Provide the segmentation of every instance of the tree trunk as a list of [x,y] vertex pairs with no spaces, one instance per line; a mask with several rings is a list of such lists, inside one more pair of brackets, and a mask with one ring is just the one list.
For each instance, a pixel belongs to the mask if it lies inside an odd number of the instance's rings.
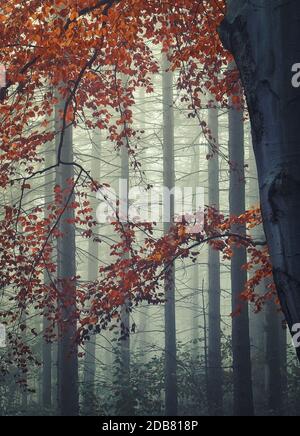
[[[165,307],[165,398],[165,412],[167,416],[176,416],[178,412],[177,381],[176,319],[175,298],[175,266],[171,264],[166,271],[165,284],[165,296],[166,300]],[[170,65],[167,54],[164,54],[162,62],[163,76],[163,161],[164,187],[172,190],[175,186],[174,137],[174,120],[173,97],[173,73],[169,71]],[[171,196],[170,203],[170,210],[164,212],[170,212],[170,221],[174,220],[174,196]],[[172,222],[164,222],[164,234],[168,233]],[[166,201],[164,201],[164,208],[166,208]]]
[[[265,339],[266,335],[264,334],[265,328],[265,311],[263,310],[256,314],[254,310],[250,310],[250,327],[251,349],[253,388],[254,402],[257,412],[264,410],[266,410],[266,393],[265,389],[266,385],[265,370]],[[257,206],[259,202],[259,193],[257,177],[257,173],[255,159],[251,142],[250,146],[249,157],[249,180],[248,199],[247,210]],[[262,226],[257,226],[251,231],[251,235],[254,240],[261,241],[265,239],[263,228]],[[261,297],[267,292],[267,285],[264,280],[257,288],[256,291]]]
[[[257,0],[255,3],[244,0],[227,0],[228,9],[226,18],[221,25],[220,34],[224,44],[233,54],[241,75],[251,119],[253,143],[257,164],[264,226],[273,266],[274,278],[283,310],[290,329],[300,322],[300,270],[299,265],[300,253],[299,249],[300,241],[300,198],[299,193],[300,175],[299,171],[300,161],[300,126],[299,122],[300,104],[300,88],[294,88],[291,83],[292,75],[291,70],[293,65],[300,61],[300,2],[274,1]],[[297,352],[300,359],[300,347]]]
[[[247,272],[241,268],[247,261],[247,256],[245,248],[241,248],[235,247],[231,265],[232,303],[232,310],[234,314],[242,304],[241,313],[232,317],[232,339],[233,361],[234,397],[234,413],[238,416],[250,416],[254,414],[252,387],[251,362],[250,353],[250,342],[248,304],[241,302],[240,295],[244,289],[247,278]],[[231,167],[230,174],[230,215],[238,216],[245,212],[245,184],[244,161],[244,133],[243,112],[234,106],[231,101],[231,106],[229,110],[229,155]],[[246,230],[244,226],[236,226],[232,229],[234,233],[245,234]]]
[[278,308],[273,301],[267,303],[265,310],[266,310],[265,318],[266,317],[265,339],[266,349],[265,357],[266,361],[266,388],[268,403],[268,408],[271,414],[278,416],[282,416],[283,406],[282,377],[281,360],[281,343],[280,330],[282,327],[280,324],[280,317],[278,312]]
[[200,280],[200,270],[198,261],[193,265],[192,272],[192,319],[192,342],[193,340],[192,349],[192,356],[194,363],[199,359],[199,345],[200,329],[199,325],[200,315],[201,311],[200,310],[199,300]]
[[[139,339],[138,343],[140,363],[145,364],[147,361],[147,350],[149,338],[148,339],[149,321],[151,318],[151,307],[148,302],[144,302],[139,305],[139,312],[140,310],[139,319]],[[146,120],[148,105],[149,102],[147,101],[145,88],[139,88],[139,99],[138,103],[139,111],[139,127],[141,131],[146,132],[147,130],[147,125]],[[143,169],[148,177],[147,171],[148,173],[147,152],[145,156],[145,161],[143,164]],[[141,385],[143,385],[143,380],[141,380]]]
[[[199,358],[200,346],[199,340],[200,336],[200,317],[201,313],[200,304],[200,270],[199,259],[197,259],[197,263],[193,264],[192,271],[192,317],[191,321],[192,335],[192,358],[195,364]],[[193,187],[194,196],[197,188],[200,186],[200,151],[199,142],[196,140],[192,150],[191,163],[191,175],[189,179],[190,186]]]
[[[75,232],[75,225],[67,222],[67,220],[74,220],[74,209],[67,208],[66,206],[74,201],[74,195],[70,196],[70,186],[67,181],[74,179],[74,170],[72,165],[60,165],[57,171],[57,184],[61,186],[62,190],[67,190],[67,193],[63,195],[63,201],[62,208],[66,207],[60,221],[59,229],[63,236],[57,239],[58,265],[58,288],[59,292],[58,305],[60,317],[58,347],[58,396],[60,412],[62,416],[75,416],[79,414],[78,371],[78,354],[75,340],[77,328],[76,315],[76,295]],[[69,163],[73,162],[73,142],[72,127],[68,127],[64,132],[64,136],[61,159],[64,163]],[[57,147],[60,142],[62,126],[61,113],[63,113],[65,102],[60,96],[60,101],[55,107],[56,113],[55,117],[56,121],[57,143]]]
[[[94,412],[94,388],[96,368],[96,335],[91,335],[90,340],[86,343],[85,354],[86,352],[84,363],[84,397],[83,401],[84,405],[84,415],[89,415],[90,411]],[[99,242],[95,241],[93,237],[89,239],[88,248],[89,257],[88,262],[88,281],[92,282],[97,279],[99,270]],[[101,141],[100,132],[96,130],[92,148],[91,177],[97,181],[100,179],[100,168],[99,159],[101,156]],[[97,205],[96,197],[94,195],[91,205],[95,214]]]
[[[208,363],[209,371],[208,378],[209,382],[208,391],[208,403],[210,416],[219,416],[223,414],[222,369],[221,346],[221,324],[220,301],[221,296],[220,273],[220,252],[209,247],[208,260],[209,300],[209,328]],[[219,210],[220,206],[219,197],[219,158],[217,152],[208,162],[208,195],[209,205]],[[210,108],[208,114],[208,127],[215,142],[218,144],[218,112],[217,108]]]
[[[24,380],[26,383],[24,387],[22,387],[21,403],[22,411],[25,415],[27,413],[29,396],[29,390],[28,382],[29,384],[28,375],[24,373]],[[21,322],[24,326],[25,327],[23,332],[22,333],[22,340],[25,345],[26,343],[26,336],[27,320],[27,316],[25,311],[23,311],[21,317]]]
[[281,312],[279,315],[279,341],[280,357],[281,379],[282,401],[282,415],[288,415],[287,405],[288,403],[288,351],[287,334],[287,330],[284,316]]
[[[250,319],[251,333],[253,386],[254,390],[255,404],[258,410],[264,410],[268,409],[272,414],[279,415],[283,414],[284,395],[286,374],[286,331],[283,327],[282,316],[279,311],[279,307],[272,302],[268,302],[264,310],[257,314],[253,313]],[[250,175],[249,191],[250,197],[249,208],[258,204],[259,200],[259,192],[257,180],[257,175],[254,154],[251,146],[249,163]],[[254,240],[264,240],[264,234],[262,226],[258,226],[252,230],[251,234]],[[261,283],[256,292],[262,296],[267,292],[267,288],[270,282],[266,280]]]
[[[131,347],[130,328],[130,301],[127,300],[121,309],[121,334],[122,336],[120,348],[120,362],[121,364],[120,371],[121,403],[121,416],[127,416],[133,413],[132,408],[132,402],[130,392],[130,380],[131,376],[130,371],[130,351]],[[129,180],[129,158],[128,149],[126,145],[121,146],[121,179],[127,183],[127,187],[126,198],[128,198]],[[124,259],[128,259],[128,253],[124,253]],[[126,207],[128,213],[128,201]]]
[[[42,373],[42,401],[44,409],[50,409],[52,405],[52,344],[43,337],[42,344],[42,360],[43,364]],[[45,174],[45,218],[49,216],[48,205],[53,202],[54,175],[52,171],[47,171]],[[54,143],[47,143],[45,150],[45,168],[51,167],[54,163],[55,156]],[[43,330],[44,334],[47,334],[47,330],[49,326],[49,322],[47,318],[47,310],[43,317]],[[50,286],[51,284],[51,279],[50,274],[46,269],[44,272],[44,281],[45,285]],[[52,125],[53,127],[53,120],[51,120]]]

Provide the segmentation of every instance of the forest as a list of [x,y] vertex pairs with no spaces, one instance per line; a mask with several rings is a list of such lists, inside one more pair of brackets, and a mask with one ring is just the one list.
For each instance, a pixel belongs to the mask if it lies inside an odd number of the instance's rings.
[[300,416],[300,194],[300,123],[300,25],[300,5],[299,1],[271,0],[0,0],[0,416],[188,417],[217,416]]

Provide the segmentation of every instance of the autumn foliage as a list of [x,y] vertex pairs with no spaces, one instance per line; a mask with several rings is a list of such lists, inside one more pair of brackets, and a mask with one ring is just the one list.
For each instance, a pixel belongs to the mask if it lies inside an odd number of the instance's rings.
[[[0,289],[9,288],[9,301],[0,311],[0,321],[17,327],[9,334],[10,350],[1,367],[5,373],[13,362],[26,372],[26,362],[36,360],[30,348],[22,343],[22,334],[28,327],[22,323],[22,314],[31,308],[48,317],[50,325],[44,335],[49,342],[55,340],[57,323],[63,323],[56,308],[59,285],[54,279],[57,266],[53,258],[56,239],[63,238],[57,225],[66,207],[74,210],[76,218],[68,225],[77,225],[83,238],[95,238],[95,213],[88,199],[88,193],[96,191],[103,181],[92,180],[87,169],[77,162],[72,163],[77,172],[77,178],[70,181],[65,193],[59,185],[54,188],[55,203],[49,205],[46,214],[42,204],[24,212],[24,199],[29,194],[36,179],[46,173],[41,153],[55,138],[59,146],[55,163],[52,170],[66,164],[60,154],[66,128],[71,124],[76,127],[82,119],[89,129],[100,128],[116,150],[126,141],[133,168],[141,170],[136,153],[141,132],[134,130],[132,122],[132,108],[135,102],[135,91],[142,87],[150,94],[153,90],[152,76],[160,71],[154,50],[162,50],[169,53],[172,68],[178,72],[178,91],[191,116],[199,119],[199,127],[210,137],[200,114],[202,104],[201,95],[211,93],[221,105],[227,106],[227,97],[236,87],[234,76],[226,73],[229,57],[223,50],[217,34],[217,27],[224,14],[224,0],[207,1],[185,0],[160,1],[152,0],[30,0],[26,2],[9,0],[0,7],[0,28],[1,42],[0,63],[6,66],[7,84],[0,92],[0,186],[4,196],[12,189],[19,197],[18,203],[2,206],[0,225]],[[161,285],[167,265],[178,259],[196,259],[203,244],[208,244],[221,251],[226,259],[232,257],[232,247],[239,244],[248,248],[250,262],[244,267],[254,271],[241,298],[253,301],[259,310],[265,301],[265,296],[255,294],[258,283],[273,275],[266,246],[256,246],[249,233],[239,236],[230,231],[234,223],[247,224],[248,230],[261,223],[260,210],[253,210],[240,217],[226,217],[211,208],[206,208],[204,231],[196,235],[187,233],[183,224],[174,225],[169,234],[158,239],[153,237],[153,225],[143,225],[144,241],[138,243],[136,235],[141,229],[134,222],[125,227],[117,221],[113,224],[121,242],[111,246],[112,265],[100,268],[98,281],[78,286],[76,318],[78,322],[78,341],[84,341],[91,333],[107,329],[120,319],[120,308],[126,300],[133,306],[145,300],[150,304],[158,304],[164,301]],[[63,127],[61,131],[55,131],[51,124],[54,106],[61,98],[65,103],[60,115]],[[46,286],[43,275],[45,270],[54,275],[52,282]],[[75,193],[76,200],[63,205],[63,199],[71,192]],[[274,288],[267,289],[266,298],[273,298]]]

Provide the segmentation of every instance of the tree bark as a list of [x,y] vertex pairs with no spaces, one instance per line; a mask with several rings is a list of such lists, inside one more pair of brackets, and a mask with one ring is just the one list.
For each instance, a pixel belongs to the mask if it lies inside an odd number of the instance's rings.
[[[149,321],[151,318],[151,306],[146,302],[142,302],[139,307],[139,325],[138,332],[139,330],[138,340],[139,358],[141,363],[144,364],[147,362],[147,351],[149,338],[148,337],[148,332],[150,325]],[[147,123],[146,121],[148,105],[145,88],[139,88],[139,98],[138,102],[139,112],[139,127],[141,131],[146,132],[147,130]],[[145,160],[143,164],[143,169],[148,177],[148,172],[147,151],[145,154]],[[143,380],[141,380],[141,385],[143,385]],[[142,239],[144,236],[142,232]]]
[[[52,344],[43,337],[42,344],[42,360],[43,364],[42,375],[42,401],[44,409],[50,409],[52,405]],[[49,213],[48,208],[48,204],[53,202],[54,198],[53,199],[54,177],[53,172],[46,171],[45,176],[45,218],[48,218]],[[45,168],[51,167],[54,163],[55,156],[54,143],[47,143],[45,149]],[[51,287],[51,279],[49,270],[44,270],[44,284]],[[50,323],[47,318],[47,309],[46,312],[43,316],[43,332],[46,333]],[[50,121],[53,129],[53,119]]]
[[[266,397],[265,356],[265,312],[264,310],[258,313],[251,309],[250,314],[250,328],[251,350],[253,390],[255,408],[258,414],[267,407]],[[249,159],[248,163],[249,170],[248,179],[249,177],[248,190],[248,200],[247,209],[256,208],[259,203],[259,193],[257,177],[257,173],[251,138],[249,138],[250,142]],[[265,239],[264,233],[262,225],[256,227],[251,231],[251,235],[254,240],[261,241]],[[257,294],[263,296],[267,290],[265,280],[256,289]],[[257,271],[254,269],[253,274]]]
[[[84,371],[84,398],[83,400],[84,414],[87,415],[94,411],[94,396],[95,392],[94,389],[96,369],[96,335],[91,335],[90,340],[87,342],[85,350]],[[91,282],[97,280],[99,269],[99,242],[95,241],[93,237],[89,239],[88,250],[89,254],[88,265],[88,281]],[[92,147],[91,177],[96,181],[100,180],[100,163],[99,159],[101,156],[101,139],[100,132],[96,129]],[[95,214],[97,205],[96,197],[94,195],[91,205]]]
[[[221,324],[220,301],[221,295],[220,272],[220,252],[209,247],[208,258],[209,304],[209,327],[208,331],[209,335],[208,356],[208,384],[208,402],[210,415],[215,416],[219,416],[223,414],[223,394],[222,386],[223,380],[222,369],[221,346]],[[220,209],[219,190],[219,157],[217,153],[208,160],[208,194],[209,206]],[[218,108],[209,108],[208,117],[208,127],[215,143],[218,144],[219,135],[218,126]]]
[[[121,332],[120,355],[120,371],[119,378],[120,376],[121,399],[121,407],[120,414],[123,416],[127,416],[133,414],[133,405],[131,395],[131,388],[130,384],[131,376],[130,366],[131,362],[130,353],[131,349],[130,324],[130,302],[128,298],[121,309]],[[129,151],[124,142],[121,148],[121,179],[127,183],[126,196],[128,199],[129,182],[130,178],[129,169]],[[129,259],[129,253],[125,253],[123,257],[125,259]],[[128,201],[126,207],[128,214]]]
[[281,416],[283,411],[283,399],[282,380],[281,355],[280,330],[282,327],[280,324],[280,317],[278,312],[278,308],[273,301],[267,302],[266,309],[265,318],[266,316],[265,341],[266,350],[265,354],[266,368],[266,390],[268,402],[268,408],[271,414],[278,416]]
[[[239,70],[246,96],[251,119],[253,143],[257,164],[264,226],[273,266],[274,278],[283,310],[290,329],[295,324],[300,322],[300,270],[299,265],[300,253],[299,249],[300,241],[300,198],[299,194],[300,176],[299,170],[300,162],[300,126],[299,122],[300,104],[300,88],[294,88],[291,83],[292,75],[291,70],[293,65],[300,61],[300,3],[295,1],[275,0],[271,1],[259,0],[252,2],[244,0],[227,0],[227,15],[220,28],[220,35],[226,48],[232,52]],[[300,360],[300,348],[296,351]]]
[[[200,305],[200,271],[199,258],[193,266],[192,271],[192,317],[191,321],[192,335],[192,358],[195,363],[199,359],[200,349],[200,345],[199,340],[201,332],[200,331],[200,316],[201,312]],[[196,141],[192,150],[191,163],[191,176],[189,181],[190,185],[188,186],[192,186],[195,194],[197,188],[200,186],[200,150],[199,143],[200,142]]]
[[[59,408],[61,416],[75,416],[79,414],[78,371],[78,353],[75,340],[77,331],[76,308],[76,267],[75,258],[76,254],[75,249],[75,225],[67,222],[74,219],[74,210],[65,206],[74,202],[74,195],[70,196],[70,186],[68,182],[74,178],[74,170],[72,165],[61,164],[57,171],[57,184],[67,193],[63,195],[63,202],[62,206],[65,210],[61,217],[59,225],[59,229],[63,236],[58,238],[57,244],[58,264],[58,288],[59,292],[58,305],[60,317],[58,347],[58,392]],[[73,163],[73,138],[72,127],[68,127],[64,133],[64,137],[61,158],[64,163]],[[56,136],[57,148],[60,143],[62,124],[61,116],[65,106],[65,101],[60,96],[60,100],[55,108],[56,132],[60,132]]]
[[[166,300],[165,307],[165,404],[165,411],[167,416],[175,416],[178,414],[177,379],[176,320],[175,293],[175,266],[171,264],[166,271],[165,286],[165,296]],[[174,120],[173,97],[173,73],[169,71],[170,65],[167,54],[164,54],[162,62],[163,76],[163,157],[164,187],[172,190],[175,186],[175,173],[174,150],[175,145],[174,136]],[[174,219],[174,196],[171,196],[170,203],[170,215],[171,221]],[[164,232],[167,234],[172,223],[170,222],[164,222]],[[167,203],[164,200],[164,209]]]
[[[247,262],[247,253],[244,247],[235,247],[231,265],[232,305],[232,312],[235,313],[241,305],[241,313],[232,317],[232,340],[233,362],[234,402],[234,414],[238,416],[252,416],[254,412],[252,386],[250,347],[249,316],[247,303],[242,304],[240,297],[241,293],[244,289],[247,279],[247,272],[242,268]],[[231,102],[231,106],[229,110],[229,156],[231,165],[230,176],[230,190],[229,199],[231,216],[238,216],[245,212],[245,183],[244,160],[244,133],[243,112],[240,110]],[[246,234],[246,230],[244,226],[234,225],[232,231],[235,233],[242,234]]]

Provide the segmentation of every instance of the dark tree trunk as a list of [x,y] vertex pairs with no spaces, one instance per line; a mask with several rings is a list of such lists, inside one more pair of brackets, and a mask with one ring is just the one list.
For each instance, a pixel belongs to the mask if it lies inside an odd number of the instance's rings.
[[[42,401],[44,409],[50,409],[52,405],[52,344],[45,338],[42,339],[42,360],[43,364],[42,375]],[[46,172],[45,177],[45,218],[48,218],[49,213],[48,209],[48,205],[53,202],[54,198],[53,197],[54,177],[52,172]],[[55,156],[55,151],[52,143],[47,143],[45,150],[45,168],[49,168],[54,164]],[[47,320],[48,315],[46,309],[43,319],[43,332],[47,335],[47,330],[51,323]],[[51,285],[51,277],[49,271],[45,269],[44,274],[44,283],[49,286]]]
[[[199,361],[200,345],[199,339],[201,335],[200,326],[200,316],[201,312],[200,307],[200,286],[201,288],[200,279],[200,259],[193,265],[192,272],[192,309],[193,313],[191,321],[192,335],[192,358],[195,363],[198,359]],[[198,141],[196,141],[193,148],[193,153],[191,159],[191,167],[190,186],[192,186],[195,193],[200,184],[200,149]]]
[[[258,414],[267,407],[265,386],[266,388],[265,365],[265,321],[265,311],[261,311],[260,313],[255,313],[254,308],[250,312],[250,327],[251,349],[252,368],[253,388],[253,392],[255,408]],[[257,173],[255,159],[251,142],[250,146],[249,157],[249,172],[248,176],[249,180],[248,189],[248,199],[247,210],[257,206],[259,202],[259,194],[257,178]],[[261,225],[256,227],[251,231],[251,235],[254,240],[261,241],[265,239],[263,228]],[[256,291],[258,295],[263,296],[267,290],[265,280],[257,287]],[[256,271],[256,268],[253,272],[253,275]]]
[[[166,398],[165,403],[167,416],[176,416],[178,412],[177,385],[177,361],[176,338],[176,315],[175,292],[175,266],[173,265],[166,270],[165,287],[165,295],[166,299],[165,308],[165,382]],[[174,136],[174,121],[173,98],[173,74],[169,71],[170,65],[166,55],[163,55],[163,60],[162,64],[163,70],[163,116],[164,130],[163,146],[164,176],[164,186],[171,190],[175,187]],[[170,216],[172,221],[174,218],[174,196],[171,196],[170,205]],[[165,222],[164,227],[164,232],[168,234],[171,223]]]
[[[119,371],[121,394],[121,400],[120,415],[125,416],[132,415],[134,408],[131,397],[131,388],[130,384],[131,376],[130,366],[131,362],[130,351],[131,351],[130,322],[130,302],[128,299],[121,309],[121,330],[120,353],[120,366]],[[130,178],[129,157],[128,149],[124,143],[121,148],[121,179],[126,181],[127,185],[126,191],[126,198],[128,198],[128,194]],[[128,260],[129,254],[124,252],[123,258]],[[128,204],[127,206],[126,214],[128,214]]]
[[[96,335],[91,335],[90,340],[86,343],[84,365],[83,390],[83,412],[86,416],[95,412],[95,386],[96,364]],[[99,242],[95,241],[94,238],[90,238],[88,245],[89,256],[88,263],[88,281],[91,282],[97,280],[99,272]],[[101,142],[101,135],[100,131],[96,130],[95,133],[91,152],[92,156],[91,169],[91,177],[96,181],[101,179],[100,174]],[[97,207],[97,202],[95,196],[91,201],[91,206],[95,214]],[[95,229],[95,233],[100,230]]]
[[[254,414],[252,386],[249,321],[248,304],[244,303],[241,309],[241,313],[232,317],[232,339],[233,361],[234,395],[234,414],[238,416],[250,416]],[[238,216],[245,212],[245,184],[244,161],[244,133],[243,112],[237,108],[232,104],[229,110],[229,155],[231,164],[230,179],[230,215]],[[238,310],[241,303],[240,295],[244,288],[247,280],[247,272],[242,268],[247,262],[247,256],[246,249],[235,247],[231,265],[232,303],[232,310],[234,314]],[[243,234],[247,233],[245,227],[236,225],[232,230],[236,233]]]
[[[23,387],[22,388],[21,405],[23,413],[26,414],[28,407],[29,393],[27,383],[28,385],[28,378],[26,373],[24,376],[25,386]],[[27,318],[26,313],[27,312],[23,311],[21,316],[21,320],[22,324],[26,327],[27,326]],[[22,340],[25,345],[26,343],[26,328],[25,328],[23,332],[22,333]]]
[[[299,121],[300,105],[300,88],[293,88],[291,81],[292,75],[291,71],[293,64],[300,62],[300,1],[274,0],[270,1],[260,0],[253,2],[242,0],[227,0],[228,9],[226,18],[221,25],[220,34],[224,44],[233,54],[241,75],[251,119],[254,149],[257,163],[260,192],[265,231],[273,264],[275,282],[285,316],[290,328],[295,324],[300,322],[300,270],[299,266],[300,256],[300,198],[299,194],[300,176],[300,125]],[[300,359],[300,347],[296,350]]]
[[[220,303],[221,295],[220,272],[220,253],[209,246],[208,263],[209,297],[209,327],[208,364],[209,368],[208,375],[209,386],[208,387],[208,399],[210,415],[219,416],[223,414],[222,369],[221,346],[221,322]],[[217,153],[208,162],[209,203],[209,205],[219,210],[219,158]],[[218,110],[210,107],[208,115],[208,126],[215,141],[218,145]]]
[[283,415],[289,414],[286,408],[288,401],[288,356],[287,330],[285,321],[284,316],[281,312],[279,315],[279,340],[280,356],[281,378],[282,402],[283,407],[282,410]]
[[[52,344],[43,339],[42,348],[43,363],[42,384],[42,395],[43,407],[50,410],[52,403]],[[43,320],[43,329],[44,331],[48,328],[49,324],[46,317],[44,315]]]
[[281,364],[282,360],[281,355],[281,333],[282,327],[280,324],[280,318],[277,305],[273,301],[269,301],[266,307],[266,323],[265,334],[266,338],[265,342],[266,346],[266,351],[265,355],[266,363],[266,387],[268,403],[268,407],[271,414],[277,415],[282,415],[283,409],[282,371]]
[[[77,329],[76,312],[76,286],[75,279],[76,275],[75,252],[75,225],[67,222],[74,219],[74,210],[66,206],[74,201],[74,195],[71,195],[70,188],[68,181],[73,179],[74,175],[73,165],[60,165],[57,171],[57,184],[61,186],[62,190],[66,192],[63,196],[63,202],[62,206],[65,210],[60,220],[59,229],[63,236],[58,239],[57,245],[58,267],[58,288],[59,292],[58,305],[60,316],[58,349],[58,399],[60,412],[62,416],[75,416],[79,414],[78,371],[78,351],[75,341]],[[64,133],[64,137],[61,158],[64,163],[73,163],[73,142],[72,127],[68,127]],[[62,98],[56,107],[56,131],[61,133],[62,127],[61,113],[64,111],[65,102]],[[60,142],[61,135],[57,134],[57,147]]]

